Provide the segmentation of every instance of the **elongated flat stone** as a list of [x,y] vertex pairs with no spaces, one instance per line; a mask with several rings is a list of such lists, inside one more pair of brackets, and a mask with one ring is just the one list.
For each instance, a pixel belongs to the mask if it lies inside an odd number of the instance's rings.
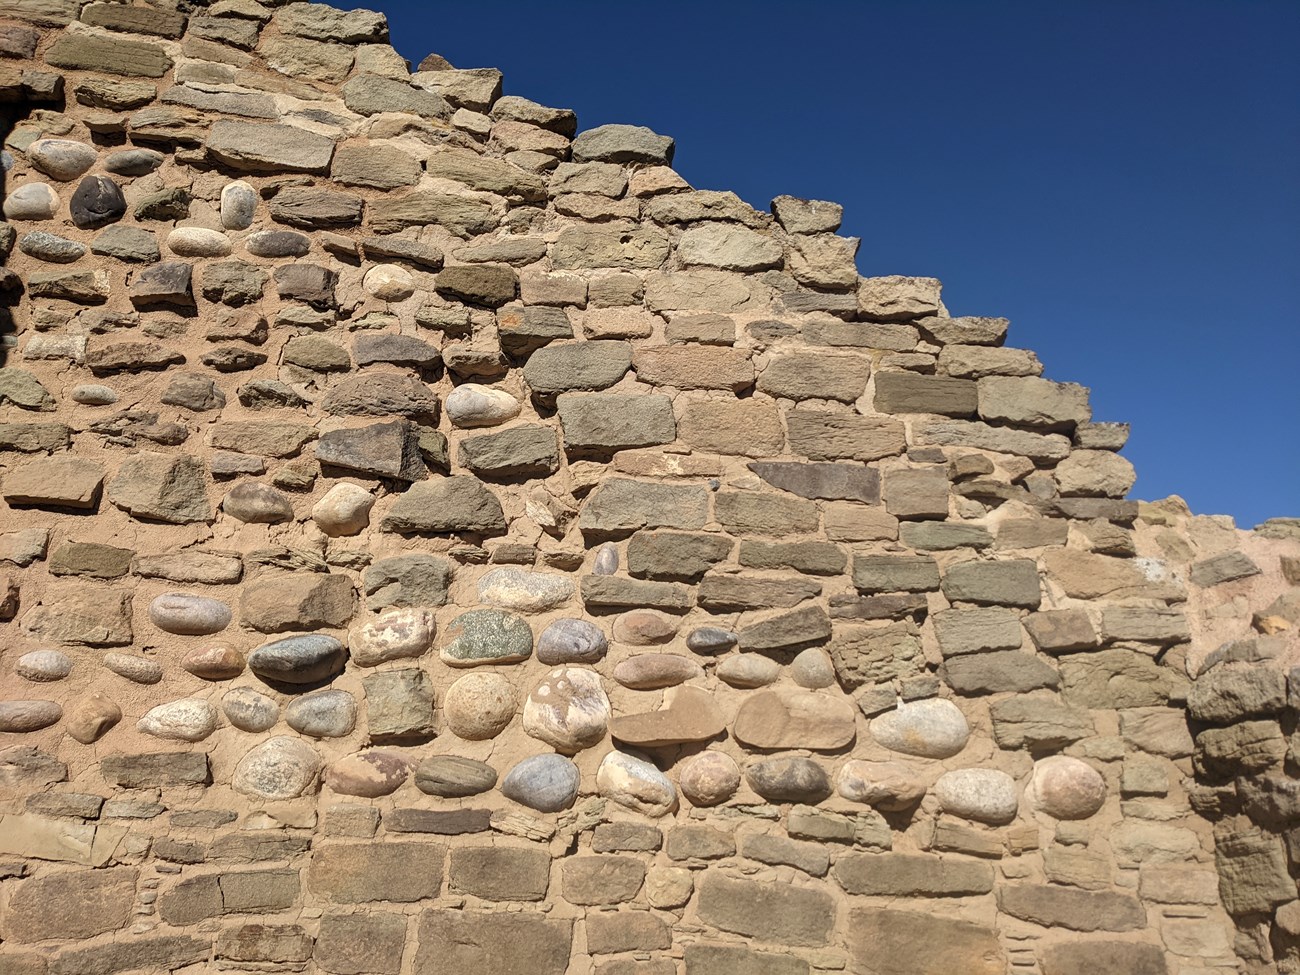
[[294,684],[312,683],[329,678],[342,669],[346,655],[343,644],[336,638],[321,633],[290,637],[265,644],[253,651],[248,660],[248,666],[256,674],[266,680]]

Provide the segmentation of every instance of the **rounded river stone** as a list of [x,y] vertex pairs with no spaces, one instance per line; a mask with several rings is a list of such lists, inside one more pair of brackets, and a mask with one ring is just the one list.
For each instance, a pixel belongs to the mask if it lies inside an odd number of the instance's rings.
[[583,619],[560,619],[554,621],[544,629],[537,641],[537,658],[542,664],[553,665],[572,663],[594,664],[604,658],[608,650],[608,642],[606,636],[596,624]]
[[489,672],[468,673],[457,679],[446,692],[443,701],[444,718],[448,729],[458,737],[468,740],[484,740],[494,738],[509,725],[516,711],[516,695],[513,685],[502,675]]
[[546,742],[561,752],[571,754],[599,743],[607,732],[611,709],[599,675],[593,671],[574,667],[560,667],[551,670],[528,695],[523,712],[523,728],[528,735]]
[[73,666],[73,660],[68,655],[56,650],[39,650],[26,653],[19,657],[15,666],[15,672],[24,679],[35,682],[47,682],[60,680],[68,676]]
[[695,678],[704,677],[703,668],[693,660],[682,655],[666,653],[641,653],[622,660],[614,667],[612,674],[613,680],[626,687],[638,690],[653,690],[674,686]]
[[248,236],[244,241],[247,251],[254,256],[266,258],[301,257],[307,255],[310,249],[310,240],[305,235],[290,231],[259,231]]
[[729,650],[738,643],[738,635],[732,631],[717,627],[700,627],[692,630],[687,637],[687,646],[691,651],[704,655],[714,655],[723,653]]
[[61,201],[56,191],[46,183],[37,182],[25,184],[15,189],[6,196],[3,205],[3,212],[6,219],[35,221],[52,219],[59,207]]
[[739,788],[741,777],[739,766],[732,758],[724,753],[715,751],[705,751],[687,760],[679,773],[679,785],[682,793],[694,805],[704,807],[716,805],[729,799]]
[[515,615],[501,610],[479,609],[466,612],[453,619],[446,629],[445,635],[448,641],[440,651],[440,659],[451,666],[468,667],[486,664],[519,662],[531,657],[533,640],[531,629],[526,621]]
[[92,692],[73,706],[67,716],[65,726],[69,734],[77,741],[83,744],[90,744],[98,740],[121,720],[122,714],[120,707],[106,695],[100,692]]
[[1063,820],[1079,820],[1091,817],[1100,810],[1106,798],[1107,788],[1104,777],[1088,763],[1073,757],[1057,755],[1044,758],[1036,763],[1033,770],[1032,787],[1039,808],[1052,817]]
[[107,653],[102,660],[107,668],[118,675],[139,684],[157,684],[162,678],[162,667],[157,661],[134,655],[121,653]]
[[207,647],[200,647],[187,652],[181,661],[182,668],[194,675],[206,680],[227,680],[238,676],[244,670],[245,662],[243,655],[231,647],[218,645]]
[[360,666],[374,666],[389,660],[418,657],[428,651],[432,644],[437,629],[433,612],[420,608],[402,608],[387,611],[352,627],[349,634],[349,648],[352,660]]
[[379,300],[389,302],[401,302],[415,293],[415,280],[409,272],[397,265],[391,264],[379,264],[369,269],[364,275],[363,286],[368,293]]
[[444,410],[454,426],[466,428],[498,425],[519,415],[521,408],[520,402],[508,392],[480,384],[466,383],[455,388],[445,399]]
[[507,775],[501,784],[501,791],[506,797],[535,810],[543,812],[558,812],[571,806],[576,797],[580,783],[580,774],[576,765],[568,758],[555,754],[542,754],[527,758],[518,763]]
[[616,642],[637,646],[657,645],[669,642],[675,637],[680,626],[680,619],[649,608],[624,612],[616,618],[612,630],[613,637]]
[[376,500],[370,492],[359,486],[348,482],[340,482],[332,487],[312,508],[312,519],[323,533],[331,537],[349,536],[357,534],[369,526],[369,514]]
[[573,597],[575,590],[571,577],[561,573],[536,571],[513,566],[491,570],[478,581],[477,588],[480,602],[503,609],[521,612],[541,612],[558,607]]
[[98,154],[93,146],[73,140],[49,138],[36,140],[28,146],[26,155],[33,166],[46,175],[57,180],[68,182],[76,179],[84,174],[95,164]]
[[267,730],[279,720],[279,707],[275,701],[250,687],[238,687],[227,692],[222,699],[222,710],[230,724],[241,730],[256,733]]
[[119,395],[110,387],[100,384],[82,384],[77,386],[72,390],[71,397],[73,401],[83,405],[108,405],[118,401]]
[[465,797],[482,793],[492,788],[496,784],[498,776],[495,770],[484,762],[456,756],[444,755],[427,758],[416,768],[414,778],[416,787],[424,793],[435,796],[449,798]]
[[222,226],[229,230],[242,230],[250,226],[254,218],[258,201],[257,191],[248,183],[238,179],[228,184],[223,188],[220,198],[220,215]]
[[802,803],[815,804],[829,797],[832,790],[829,778],[825,770],[819,763],[805,757],[787,757],[763,760],[750,765],[746,770],[746,778],[751,788],[767,801],[778,803]]
[[370,798],[377,798],[391,794],[403,784],[409,775],[409,764],[400,754],[380,750],[375,750],[348,756],[336,762],[326,771],[325,782],[330,789],[339,794]]
[[178,592],[166,592],[154,598],[149,607],[149,616],[154,625],[166,632],[185,635],[201,635],[217,633],[226,628],[232,620],[232,609],[225,603],[216,599]]
[[666,775],[651,763],[618,751],[611,751],[602,761],[597,769],[596,784],[601,796],[648,816],[659,817],[671,812],[677,805],[676,789]]
[[1018,809],[1018,802],[1015,780],[1008,774],[999,770],[970,768],[949,771],[940,776],[932,789],[943,812],[959,817],[991,825],[1007,825],[1015,819]]
[[231,516],[246,523],[278,523],[292,520],[294,515],[292,505],[286,496],[268,485],[246,482],[236,486],[229,491],[222,503],[222,509]]
[[618,548],[613,542],[605,542],[597,550],[592,569],[592,574],[602,576],[615,574],[618,570],[620,562]]
[[57,702],[41,700],[10,700],[0,702],[0,732],[10,732],[19,733],[35,731],[49,726],[59,721],[63,715],[63,709]]
[[137,730],[160,738],[190,742],[202,741],[214,732],[220,724],[218,709],[207,701],[196,697],[169,702],[152,708],[137,723]]
[[343,644],[336,638],[323,634],[309,634],[284,638],[262,645],[249,656],[248,665],[253,672],[265,680],[294,684],[306,684],[328,679],[343,669],[346,654]]
[[838,794],[847,800],[873,806],[885,811],[902,811],[914,807],[924,797],[926,790],[924,783],[912,768],[902,763],[849,760],[841,767],[837,775],[836,786]]
[[758,688],[772,683],[779,677],[781,668],[776,661],[757,653],[742,653],[725,659],[717,666],[716,673],[718,678],[731,686],[739,688]]
[[315,738],[334,738],[347,736],[355,728],[358,708],[355,697],[346,690],[327,689],[304,695],[290,702],[285,711],[284,717],[289,726],[300,733]]
[[109,172],[117,175],[132,176],[146,175],[155,170],[164,162],[165,156],[160,152],[150,149],[134,148],[111,153],[105,158],[104,168]]
[[218,231],[196,227],[179,227],[172,230],[166,238],[166,244],[174,254],[184,257],[221,257],[228,256],[232,249],[231,241],[225,234]]
[[121,189],[114,181],[104,176],[87,176],[80,182],[69,203],[70,214],[75,225],[83,229],[98,227],[119,220],[126,211],[126,201]]
[[970,736],[969,724],[963,713],[953,702],[938,697],[918,701],[901,703],[897,708],[872,720],[869,729],[872,736],[884,747],[904,754],[927,758],[942,759],[954,756],[964,748]]
[[800,652],[791,663],[790,675],[794,682],[803,688],[816,689],[830,687],[836,684],[837,680],[833,662],[828,652],[820,647],[813,647]]
[[312,789],[320,772],[321,760],[316,751],[300,737],[276,736],[252,748],[237,764],[231,784],[237,792],[267,801],[282,801],[296,798]]
[[77,261],[86,254],[87,249],[84,245],[60,236],[43,231],[29,231],[19,241],[18,246],[20,251],[39,260],[51,263],[71,263]]

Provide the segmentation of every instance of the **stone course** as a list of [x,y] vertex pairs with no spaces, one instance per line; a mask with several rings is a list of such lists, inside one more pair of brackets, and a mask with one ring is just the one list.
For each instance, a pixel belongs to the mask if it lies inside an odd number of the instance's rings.
[[1295,733],[1300,683],[1300,522],[1281,518],[1248,533],[1169,500],[1132,502],[1125,424],[1093,420],[1086,387],[1052,381],[1033,352],[1007,346],[1006,319],[950,316],[937,279],[858,270],[838,204],[780,196],[762,213],[729,192],[694,189],[672,170],[674,139],[637,124],[582,129],[573,112],[507,93],[499,70],[401,60],[381,13],[302,2],[13,0],[0,11],[0,88],[16,122],[5,136],[0,372],[0,971],[34,975],[207,970],[392,975],[471,971],[629,975],[811,975],[815,972],[1208,975],[1300,971]]

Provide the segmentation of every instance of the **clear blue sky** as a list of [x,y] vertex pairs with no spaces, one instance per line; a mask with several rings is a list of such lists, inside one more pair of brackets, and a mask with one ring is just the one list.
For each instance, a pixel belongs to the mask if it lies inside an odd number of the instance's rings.
[[677,171],[698,188],[731,189],[761,210],[780,193],[833,200],[845,205],[844,234],[861,237],[860,272],[936,276],[952,314],[1006,316],[1012,323],[1008,344],[1036,350],[1049,378],[1091,386],[1095,419],[1132,422],[1127,455],[1139,471],[1134,498],[1182,495],[1197,513],[1233,515],[1244,528],[1274,516],[1300,516],[1300,4],[1294,0],[1050,3],[985,0],[802,3],[652,2],[429,4],[423,0],[370,0],[388,14],[396,47],[413,63],[435,51],[459,67],[497,66],[505,72],[505,92],[577,111],[580,130],[608,122],[640,123],[677,139]]

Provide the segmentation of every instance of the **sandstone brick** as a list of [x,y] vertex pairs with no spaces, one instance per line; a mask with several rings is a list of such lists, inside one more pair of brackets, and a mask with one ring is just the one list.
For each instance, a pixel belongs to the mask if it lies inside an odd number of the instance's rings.
[[818,528],[819,518],[816,505],[810,501],[754,492],[720,492],[715,498],[715,516],[725,529],[735,534],[746,533],[777,535],[814,533]]
[[323,914],[313,956],[319,968],[337,975],[399,975],[406,940],[407,918],[401,914],[373,911],[363,914],[331,913]]
[[641,888],[646,875],[645,865],[639,860],[629,857],[608,855],[590,856],[577,855],[566,858],[561,865],[561,892],[564,899],[575,905],[592,906],[619,903],[632,900]]
[[751,398],[742,400],[688,399],[680,409],[677,424],[678,436],[682,442],[698,449],[724,454],[762,457],[780,454],[784,450],[785,436],[779,410],[774,402]]
[[672,947],[672,936],[670,928],[661,919],[647,911],[594,912],[588,915],[585,926],[588,951],[592,954],[606,954],[631,951],[649,951],[664,950]]
[[810,970],[808,962],[796,956],[766,952],[760,952],[733,945],[716,945],[696,943],[687,946],[685,950],[686,975],[809,975]]
[[451,849],[448,874],[450,889],[458,893],[471,894],[482,899],[496,901],[541,901],[547,894],[552,859],[545,849],[489,846],[464,846]]
[[735,879],[719,873],[709,872],[699,886],[698,914],[702,921],[717,928],[761,941],[796,946],[820,946],[827,944],[837,919],[836,905],[829,893],[817,888]]
[[445,849],[442,845],[389,839],[382,844],[321,844],[314,849],[307,872],[308,887],[316,895],[330,902],[356,904],[383,901],[406,903],[437,897],[441,889]]
[[932,914],[886,908],[869,907],[852,910],[849,916],[849,951],[863,975],[931,975],[938,972],[962,973],[966,975],[1003,975],[1007,970],[1007,960],[995,932],[985,926],[968,921],[937,917]]
[[976,414],[978,406],[978,392],[976,384],[972,381],[942,376],[932,376],[909,372],[881,372],[876,375],[874,402],[875,410],[884,413],[898,414],[907,413],[924,413],[955,417],[970,417]]
[[33,942],[51,939],[84,939],[123,927],[129,919],[139,871],[128,866],[102,870],[76,870],[23,881],[14,888],[3,921],[4,938],[9,941]]
[[918,854],[887,853],[875,854],[847,854],[836,861],[834,877],[848,893],[881,896],[968,896],[988,893],[993,889],[994,873],[991,864],[974,860]]
[[754,385],[754,367],[748,351],[721,346],[668,346],[657,348],[638,348],[633,357],[633,366],[639,381],[656,386],[666,386],[681,389],[706,389],[740,391]]
[[854,413],[826,412],[807,409],[795,409],[786,414],[786,420],[791,450],[814,461],[845,460],[870,461],[902,453],[906,448],[903,424],[890,418],[862,416]]
[[425,910],[417,925],[419,947],[415,954],[412,969],[414,975],[442,975],[449,972],[479,972],[503,975],[563,975],[568,969],[572,940],[572,920],[554,919],[535,914],[488,913],[455,909]]

